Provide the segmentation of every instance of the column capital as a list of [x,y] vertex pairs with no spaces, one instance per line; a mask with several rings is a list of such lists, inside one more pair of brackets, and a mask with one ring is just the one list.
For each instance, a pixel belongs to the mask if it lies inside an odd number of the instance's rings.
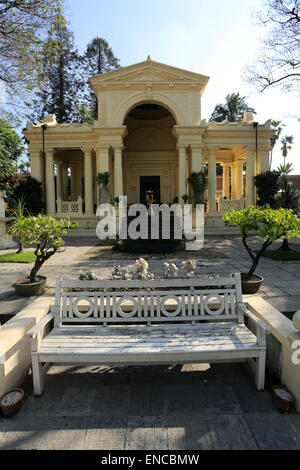
[[210,150],[216,151],[220,149],[218,148],[221,146],[214,144],[205,144],[203,147],[205,148],[203,149]]
[[176,147],[177,147],[178,150],[182,150],[186,151],[188,146],[188,145],[181,143],[177,143]]
[[192,150],[198,151],[202,151],[204,148],[203,144],[195,143],[190,143],[190,145],[189,145]]
[[124,145],[123,143],[121,144],[113,144],[112,147],[114,151],[117,150],[123,151],[122,150],[124,149]]
[[93,148],[95,147],[87,145],[85,146],[81,146],[80,149],[83,153],[86,153],[91,152],[95,149]]

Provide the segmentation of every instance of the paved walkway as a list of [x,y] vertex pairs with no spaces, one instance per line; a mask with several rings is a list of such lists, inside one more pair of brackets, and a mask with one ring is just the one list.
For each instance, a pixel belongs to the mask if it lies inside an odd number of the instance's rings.
[[[87,367],[83,368],[67,367],[62,368],[52,367],[47,374],[45,393],[41,398],[34,398],[31,389],[31,380],[28,384],[27,398],[20,412],[12,419],[0,418],[0,449],[91,449],[95,450],[134,449],[184,450],[189,449],[300,449],[300,416],[294,411],[281,415],[272,403],[270,377],[265,392],[256,392],[252,376],[242,364],[215,364],[160,367],[127,367],[121,368]],[[47,276],[49,281],[48,295],[54,292],[55,279],[58,273],[69,278],[76,278],[79,269],[92,270],[108,278],[113,264],[118,261],[122,265],[133,264],[135,256],[127,260],[125,254],[113,260],[96,246],[97,239],[66,239],[66,248],[64,252],[56,255],[46,263],[41,273]],[[278,262],[263,258],[258,270],[265,278],[260,295],[283,312],[294,312],[300,308],[300,262]],[[196,274],[200,276],[223,275],[246,270],[249,266],[249,259],[238,237],[207,237],[205,250],[201,253],[190,252],[189,257],[198,259]],[[13,293],[11,284],[15,278],[30,270],[28,265],[0,264],[0,310],[2,315],[16,313],[33,299],[18,299]],[[149,263],[151,271],[161,275],[163,260],[151,259]]]
[[36,398],[30,393],[19,413],[12,418],[0,418],[0,449],[67,450],[120,450],[145,450],[254,449],[300,449],[300,415],[293,411],[281,415],[273,405],[269,388],[263,392],[256,392],[253,379],[242,364],[215,364],[210,367],[206,365],[128,367],[120,368],[88,367],[84,368],[64,367],[52,367],[48,372],[45,391],[42,397]]

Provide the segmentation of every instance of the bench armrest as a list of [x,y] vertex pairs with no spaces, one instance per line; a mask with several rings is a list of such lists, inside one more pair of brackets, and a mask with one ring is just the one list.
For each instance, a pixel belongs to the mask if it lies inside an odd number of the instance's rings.
[[33,338],[38,334],[40,330],[48,324],[55,316],[58,312],[59,311],[57,307],[56,307],[48,313],[45,317],[32,328],[26,333],[26,336]]
[[246,305],[242,303],[238,303],[237,305],[238,309],[242,314],[246,316],[255,324],[256,328],[257,344],[260,345],[265,346],[266,344],[266,335],[271,333],[271,332],[270,328],[248,309],[247,309]]

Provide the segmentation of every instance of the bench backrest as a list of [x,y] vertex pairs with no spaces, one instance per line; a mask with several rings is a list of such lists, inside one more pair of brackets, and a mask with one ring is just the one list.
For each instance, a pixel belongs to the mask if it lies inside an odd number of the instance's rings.
[[236,307],[236,303],[242,302],[241,283],[240,274],[236,274],[231,278],[195,279],[171,279],[147,281],[136,280],[126,281],[106,280],[86,281],[57,279],[56,286],[56,307],[60,313],[55,322],[56,326],[60,324],[76,323],[85,324],[144,323],[150,324],[164,322],[174,323],[219,320],[243,321]]

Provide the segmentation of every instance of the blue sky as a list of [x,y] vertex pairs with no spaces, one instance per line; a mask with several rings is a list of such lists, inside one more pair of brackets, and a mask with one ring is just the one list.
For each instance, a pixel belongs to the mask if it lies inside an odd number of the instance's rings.
[[[245,65],[254,61],[258,50],[258,39],[265,33],[264,28],[256,27],[250,13],[261,5],[260,0],[168,0],[152,0],[148,2],[141,0],[68,0],[66,14],[70,22],[70,29],[74,32],[76,44],[80,52],[84,51],[88,42],[95,36],[106,38],[123,67],[145,60],[149,53],[154,60],[210,76],[210,80],[202,99],[202,117],[208,120],[216,104],[225,101],[226,94],[239,91],[257,111],[257,121],[264,122],[268,119],[282,120],[286,125],[284,134],[294,135],[295,143],[286,161],[293,162],[294,174],[300,174],[300,140],[299,136],[300,126],[295,116],[300,116],[299,96],[291,93],[282,93],[278,87],[260,94],[242,81],[242,70]],[[278,143],[274,153],[274,169],[283,161]]]

